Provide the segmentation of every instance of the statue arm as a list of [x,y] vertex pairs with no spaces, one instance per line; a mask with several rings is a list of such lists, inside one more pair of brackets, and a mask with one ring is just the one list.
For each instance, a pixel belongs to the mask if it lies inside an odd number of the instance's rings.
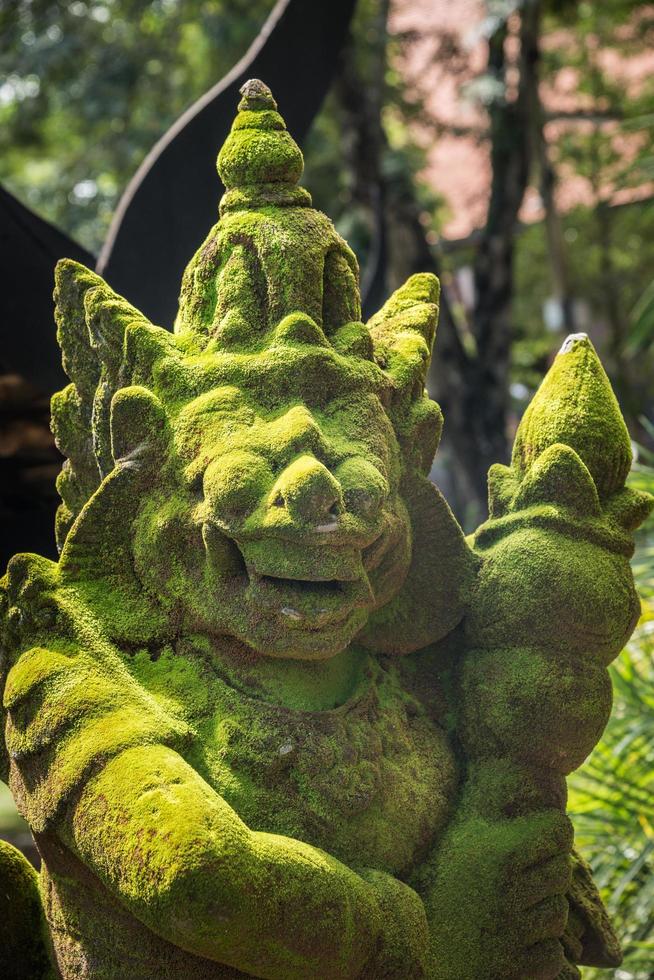
[[[444,975],[460,978],[477,976],[574,978],[591,945],[609,967],[619,963],[619,947],[603,913],[588,915],[589,902],[582,902],[584,887],[594,893],[592,901],[602,908],[582,862],[572,853],[573,831],[566,815],[566,776],[583,762],[599,739],[610,714],[612,685],[606,668],[628,639],[640,610],[630,571],[631,532],[646,514],[652,500],[623,487],[631,459],[629,439],[606,376],[587,338],[573,338],[560,354],[519,428],[511,467],[493,466],[489,477],[490,517],[471,540],[481,562],[465,625],[465,652],[459,668],[457,732],[465,759],[465,777],[456,815],[427,873],[427,904],[434,945],[446,964]],[[437,922],[450,915],[447,938]],[[465,907],[465,916],[452,915],[450,909]]]
[[137,918],[165,940],[195,954],[261,978],[420,977],[428,930],[422,903],[411,889],[387,875],[370,871],[355,872],[320,850],[286,837],[254,832],[182,757],[193,733],[187,721],[166,709],[137,683],[75,588],[62,585],[57,565],[34,556],[17,556],[3,583],[6,609],[3,642],[10,662],[2,695],[6,715],[5,736],[10,759],[9,781],[19,808],[36,833],[55,834]]
[[[394,934],[399,950],[409,937],[427,939],[421,902],[407,887],[382,874],[356,873],[320,850],[290,838],[250,831],[235,813],[174,750],[158,744],[143,749],[128,749],[111,760],[98,775],[87,782],[70,810],[64,835],[71,847],[135,916],[166,940],[197,955],[228,964],[250,975],[268,978],[375,977],[388,968],[390,950],[381,950]],[[410,960],[405,962],[409,972],[382,973],[389,976],[419,976]],[[397,921],[390,929],[386,916]]]
[[489,476],[490,519],[475,534],[473,543],[482,562],[466,625],[467,651],[462,668],[460,730],[467,757],[475,764],[491,758],[508,760],[521,771],[520,784],[501,805],[528,810],[565,807],[565,776],[582,764],[600,738],[611,710],[611,683],[606,668],[627,642],[641,611],[629,563],[633,550],[633,531],[649,512],[652,499],[623,486],[631,463],[631,444],[612,390],[588,338],[576,334],[566,342],[518,428],[511,467],[492,466]]

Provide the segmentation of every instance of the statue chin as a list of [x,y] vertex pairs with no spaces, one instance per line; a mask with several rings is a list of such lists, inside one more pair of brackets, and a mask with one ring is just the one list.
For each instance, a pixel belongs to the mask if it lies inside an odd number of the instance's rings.
[[355,608],[344,612],[342,619],[314,627],[299,622],[290,627],[280,621],[280,617],[262,620],[247,634],[247,645],[254,649],[259,653],[270,658],[312,661],[322,661],[330,659],[343,651],[363,628],[367,622],[369,613],[366,609]]
[[[183,586],[139,551],[136,563],[143,586],[154,596],[177,609],[194,631],[213,637],[231,636],[265,657],[312,661],[329,660],[341,652],[365,629],[370,616],[394,598],[406,581],[411,559],[411,527],[406,509],[399,505],[385,513],[380,532],[363,548],[342,536],[339,545],[316,545],[311,535],[293,541],[265,535],[241,542],[213,524],[204,523],[201,534],[188,522],[183,537],[189,545],[181,565],[188,571]],[[143,527],[145,540],[158,542],[157,551],[166,553],[165,540],[159,538],[162,523],[156,513],[147,515]],[[197,560],[200,548],[204,557],[201,565]]]

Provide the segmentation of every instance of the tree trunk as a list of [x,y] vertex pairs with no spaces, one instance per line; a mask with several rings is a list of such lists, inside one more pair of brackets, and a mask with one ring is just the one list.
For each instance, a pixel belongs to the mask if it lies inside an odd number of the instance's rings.
[[[511,304],[514,287],[514,241],[519,212],[528,182],[531,159],[529,129],[529,91],[537,82],[540,17],[540,0],[526,0],[521,9],[519,83],[515,100],[498,99],[490,109],[492,182],[487,218],[474,260],[475,305],[471,326],[477,349],[465,393],[465,417],[470,430],[469,439],[477,451],[461,456],[461,465],[466,466],[479,505],[486,500],[486,480],[488,468],[493,462],[506,462],[509,455],[507,428],[511,334]],[[489,40],[489,71],[503,82],[506,69],[506,26],[502,24]]]
[[[511,332],[510,315],[514,283],[513,241],[529,175],[531,154],[529,119],[530,93],[538,82],[538,48],[541,0],[525,0],[521,13],[520,42],[520,77],[516,100],[497,99],[490,110],[492,180],[487,219],[478,241],[474,263],[475,305],[469,327],[476,348],[469,352],[463,343],[445,288],[443,289],[438,340],[430,374],[430,389],[441,405],[445,416],[444,449],[451,463],[455,501],[459,512],[469,507],[469,524],[485,515],[487,495],[486,480],[489,465],[508,458],[507,419]],[[350,138],[351,165],[356,176],[352,196],[372,210],[382,250],[391,254],[390,277],[382,276],[378,265],[370,305],[377,306],[390,286],[416,271],[440,271],[437,253],[427,242],[414,189],[409,180],[388,180],[382,169],[382,156],[387,146],[379,112],[380,101],[360,77],[351,45],[345,50],[343,68],[334,85]],[[506,24],[502,24],[489,39],[488,71],[503,83],[506,67]]]

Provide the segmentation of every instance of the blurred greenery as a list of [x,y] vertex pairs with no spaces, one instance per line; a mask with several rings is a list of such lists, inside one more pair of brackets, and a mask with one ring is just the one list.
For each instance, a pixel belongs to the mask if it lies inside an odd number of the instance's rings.
[[[274,0],[108,0],[96,3],[77,0],[20,0],[0,7],[0,153],[2,168],[0,178],[13,193],[44,217],[54,222],[91,251],[100,251],[117,201],[147,152],[181,112],[225,74],[246,51],[274,4]],[[306,182],[319,208],[329,212],[364,259],[370,235],[369,218],[351,197],[356,176],[348,167],[346,149],[353,136],[346,130],[342,108],[332,93],[314,126],[306,147]],[[385,78],[384,107],[394,137],[383,162],[386,172],[418,172],[425,156],[405,134],[404,118],[416,113],[405,95],[400,74],[389,65]],[[378,0],[359,0],[354,24],[354,58],[365,81],[378,52],[388,42]],[[422,184],[426,204],[433,207],[437,197]],[[388,43],[395,50],[404,42],[399,38]]]
[[0,781],[0,838],[14,838],[18,833],[27,829],[27,825],[22,820],[18,814],[12,797],[9,788]]
[[18,0],[0,6],[0,150],[3,182],[26,204],[61,227],[93,252],[100,249],[120,194],[150,148],[182,111],[233,67],[258,32],[275,0],[106,0],[102,2],[75,0]]
[[[610,332],[605,313],[604,254],[596,233],[596,218],[592,209],[577,206],[562,217],[564,238],[569,243],[567,268],[572,294],[580,305],[580,328],[589,331],[607,366],[623,410],[629,415],[632,431],[652,446],[651,436],[638,421],[642,412],[651,410],[654,393],[651,381],[654,364],[652,356],[654,333],[654,200],[616,208],[612,214],[611,262],[619,280],[615,300],[625,324],[624,352],[628,359],[627,379],[611,371]],[[547,261],[547,247],[543,225],[539,223],[524,228],[518,236],[516,246],[516,286],[513,304],[512,382],[523,386],[513,404],[517,415],[521,414],[561,342],[560,332],[543,329],[543,309],[551,292]]]
[[[22,200],[96,253],[102,244],[118,199],[147,152],[179,114],[223,75],[247,49],[273,5],[273,0],[19,0],[0,6],[0,179]],[[573,173],[583,178],[596,196],[591,206],[577,207],[562,217],[566,267],[571,293],[592,329],[631,424],[650,409],[647,381],[653,368],[654,296],[649,292],[654,266],[654,205],[651,201],[619,207],[604,206],[616,191],[641,187],[654,176],[654,157],[648,135],[654,115],[654,80],[646,79],[637,89],[621,84],[602,52],[638,57],[647,46],[654,18],[647,4],[621,0],[598,4],[546,1],[541,77],[551,86],[563,69],[576,71],[580,104],[601,109],[578,126],[560,120],[548,144],[560,182]],[[424,181],[425,149],[414,137],[414,122],[439,127],[428,116],[418,89],[409,86],[398,65],[416,39],[411,32],[386,34],[384,0],[359,0],[349,53],[366,94],[378,87],[379,60],[384,67],[378,94],[384,138],[378,167],[386,184],[411,185],[428,239],[433,243],[448,214],[437,190]],[[305,180],[318,206],[330,214],[365,266],[373,225],[370,204],[362,198],[352,146],[358,135],[337,91],[331,92],[307,139]],[[511,394],[515,417],[520,415],[560,341],[560,332],[544,330],[544,306],[553,293],[545,227],[538,222],[519,231],[515,244],[515,288],[512,310]],[[465,55],[445,32],[433,51],[445,66],[455,70]],[[462,97],[486,105],[484,74],[472,79],[461,74]],[[445,273],[473,262],[472,246],[447,253]],[[518,3],[490,4],[491,21],[511,16]],[[632,309],[639,312],[629,343],[625,340]],[[638,14],[639,30],[627,29],[633,14]],[[618,137],[631,136],[628,152]],[[635,435],[647,438],[635,424]]]
[[[599,4],[575,0],[541,0],[543,16],[540,43],[540,91],[545,157],[552,171],[555,210],[562,196],[569,202],[554,218],[560,223],[559,255],[553,256],[545,222],[535,222],[515,230],[515,276],[511,312],[512,341],[510,378],[514,422],[520,416],[561,340],[562,326],[547,325],[546,307],[557,295],[556,261],[562,266],[566,290],[575,314],[573,328],[589,332],[607,367],[633,435],[652,447],[651,436],[638,420],[652,412],[654,391],[650,380],[654,371],[654,156],[651,135],[654,112],[654,75],[649,67],[654,33],[654,7],[636,0],[608,0]],[[543,194],[543,162],[532,149],[531,202],[548,210]],[[448,272],[474,262],[473,242],[447,252]],[[568,183],[575,190],[561,196]],[[487,3],[490,12],[502,5]],[[500,97],[508,98],[506,86]]]

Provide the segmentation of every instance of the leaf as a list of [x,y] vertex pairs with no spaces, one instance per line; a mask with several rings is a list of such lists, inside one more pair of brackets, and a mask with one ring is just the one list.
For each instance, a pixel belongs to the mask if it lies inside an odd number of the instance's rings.
[[654,338],[654,281],[652,281],[640,298],[633,309],[630,316],[630,327],[627,348],[630,354],[634,354],[647,348]]

